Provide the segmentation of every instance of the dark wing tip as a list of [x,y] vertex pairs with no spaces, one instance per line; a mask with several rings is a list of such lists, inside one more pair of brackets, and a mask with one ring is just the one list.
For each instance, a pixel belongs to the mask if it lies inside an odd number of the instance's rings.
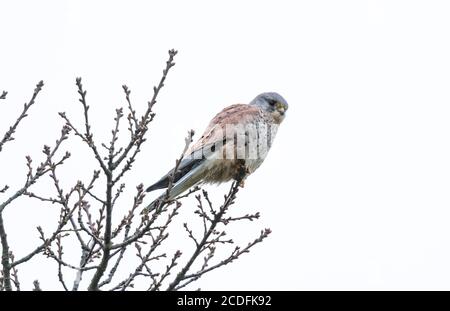
[[[200,159],[185,159],[181,162],[177,172],[175,173],[173,181],[174,183],[178,181],[192,169],[202,161],[205,160],[202,158]],[[155,190],[167,188],[169,185],[169,176],[172,174],[173,170],[171,170],[157,182],[146,189],[146,192],[150,192]]]
[[156,190],[156,187],[155,189],[154,185],[151,186],[146,189],[146,192],[150,192],[154,190]]
[[165,182],[167,180],[162,180],[150,186],[146,189],[146,192],[150,192],[155,190],[167,188],[168,185],[167,184],[166,186],[166,182],[168,184],[168,180]]

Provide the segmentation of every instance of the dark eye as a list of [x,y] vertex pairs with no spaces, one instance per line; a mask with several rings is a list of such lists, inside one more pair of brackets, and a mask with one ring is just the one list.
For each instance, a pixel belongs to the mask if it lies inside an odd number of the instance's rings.
[[268,102],[271,106],[276,106],[274,105],[278,102],[277,101],[273,99],[269,99]]

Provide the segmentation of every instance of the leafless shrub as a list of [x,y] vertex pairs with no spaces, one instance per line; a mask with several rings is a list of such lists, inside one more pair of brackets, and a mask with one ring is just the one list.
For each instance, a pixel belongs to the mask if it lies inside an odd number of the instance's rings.
[[[94,139],[89,112],[87,93],[80,78],[75,79],[84,120],[82,128],[74,124],[66,113],[58,113],[65,123],[53,147],[43,146],[44,159],[37,167],[33,166],[31,157],[25,157],[28,170],[23,187],[7,195],[11,191],[7,185],[0,187],[0,194],[7,197],[0,205],[0,231],[2,250],[2,271],[0,283],[1,290],[20,290],[18,266],[28,262],[37,255],[42,255],[56,263],[55,273],[64,290],[126,290],[134,287],[140,278],[147,285],[141,289],[153,291],[164,290],[179,290],[196,281],[205,274],[228,264],[237,259],[270,234],[270,229],[262,230],[256,238],[243,247],[235,246],[226,229],[233,222],[257,220],[261,214],[257,213],[237,217],[229,215],[230,206],[234,204],[239,188],[239,180],[233,182],[222,203],[217,206],[211,201],[206,191],[196,187],[175,199],[168,199],[172,186],[171,181],[164,199],[157,201],[155,209],[145,213],[145,193],[143,184],[138,185],[132,202],[120,221],[113,221],[113,210],[117,210],[118,200],[125,191],[124,176],[130,173],[147,135],[149,125],[154,119],[153,107],[171,69],[177,52],[171,49],[160,82],[153,89],[153,95],[142,115],[138,116],[130,98],[131,90],[123,85],[126,107],[117,108],[109,143],[99,143]],[[23,258],[15,258],[11,249],[14,242],[9,241],[1,212],[20,196],[27,196],[39,202],[51,203],[59,207],[59,218],[53,229],[37,227],[40,243]],[[71,155],[67,152],[58,157],[58,152],[71,133],[79,138],[89,149],[98,166],[88,181],[79,181],[67,190],[62,187],[58,169]],[[182,207],[182,199],[195,194],[197,208],[191,211],[201,223],[194,230],[195,222],[185,220],[181,228],[175,226],[174,221]],[[39,82],[29,102],[25,104],[21,113],[0,142],[0,153],[5,145],[12,140],[15,132],[26,116],[43,86],[43,82]],[[188,248],[171,251],[164,247],[170,233],[184,229],[187,238],[194,246],[191,253]],[[51,176],[54,196],[47,196],[32,192],[29,188],[45,175]],[[65,241],[70,237],[75,238],[79,246],[79,259],[65,257]],[[120,130],[125,118],[129,135],[124,146],[118,146]],[[232,244],[229,254],[224,257],[218,256],[216,249]],[[136,266],[132,267],[125,256],[134,250],[136,257]],[[190,131],[186,139],[184,150],[190,145],[194,132]],[[41,284],[36,280],[33,284],[33,290],[41,291]],[[172,175],[176,172],[182,157],[179,158]],[[124,268],[127,273],[117,274],[120,267]],[[69,271],[74,276],[72,282],[68,282]],[[165,262],[163,267],[153,264],[157,262]],[[5,100],[7,93],[3,92],[0,98]]]

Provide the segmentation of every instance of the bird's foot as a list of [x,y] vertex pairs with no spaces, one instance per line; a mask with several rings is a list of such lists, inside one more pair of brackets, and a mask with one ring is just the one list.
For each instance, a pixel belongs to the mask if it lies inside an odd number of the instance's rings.
[[239,187],[242,188],[244,188],[245,184],[245,179],[242,179],[239,183]]
[[238,164],[238,166],[236,174],[234,178],[239,185],[239,187],[243,188],[245,184],[245,180],[250,173],[249,168],[245,166],[245,161],[240,161]]

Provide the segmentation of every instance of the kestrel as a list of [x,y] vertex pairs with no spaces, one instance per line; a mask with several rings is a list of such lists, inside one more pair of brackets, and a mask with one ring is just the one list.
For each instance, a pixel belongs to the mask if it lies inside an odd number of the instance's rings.
[[[232,180],[239,180],[243,185],[243,180],[260,166],[264,160],[271,145],[278,128],[284,119],[289,105],[282,96],[274,92],[267,92],[259,95],[248,104],[236,104],[225,108],[212,119],[204,133],[197,142],[190,146],[184,154],[176,172],[170,171],[157,182],[147,188],[147,192],[168,187],[170,178],[173,173],[173,183],[169,195],[169,199],[173,199],[192,187],[202,183],[214,183],[218,184]],[[153,209],[152,203],[147,209]]]

